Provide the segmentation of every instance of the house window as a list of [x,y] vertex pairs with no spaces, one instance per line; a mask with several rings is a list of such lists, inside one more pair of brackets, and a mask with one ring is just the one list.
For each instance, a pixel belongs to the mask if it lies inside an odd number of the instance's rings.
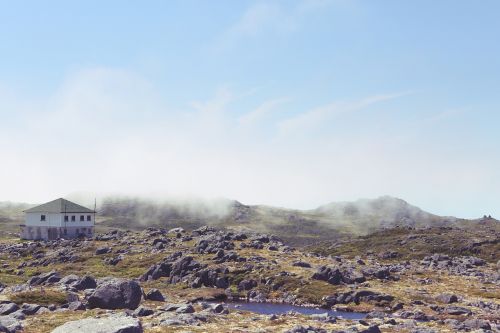
[[81,215],[80,217],[80,221],[84,221],[84,215]]
[[91,215],[87,215],[87,221],[91,221]]
[[74,221],[72,222],[76,221],[76,216],[72,215],[74,216],[71,216],[71,221]]
[[66,214],[64,217],[64,221],[67,222],[69,221],[69,218]]
[[46,221],[46,215],[41,215],[41,221]]

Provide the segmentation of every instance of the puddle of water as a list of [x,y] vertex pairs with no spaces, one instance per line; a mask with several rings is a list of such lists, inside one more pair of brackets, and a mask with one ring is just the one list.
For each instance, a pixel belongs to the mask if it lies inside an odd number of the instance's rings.
[[328,313],[329,315],[336,316],[340,316],[346,319],[350,319],[357,320],[365,318],[366,314],[362,313],[353,312],[335,311],[326,309],[316,308],[297,306],[287,304],[273,303],[240,302],[230,302],[225,304],[230,308],[253,312],[261,314],[268,314],[266,315],[276,314],[277,315],[286,313],[292,311],[300,313],[305,315],[320,314]]

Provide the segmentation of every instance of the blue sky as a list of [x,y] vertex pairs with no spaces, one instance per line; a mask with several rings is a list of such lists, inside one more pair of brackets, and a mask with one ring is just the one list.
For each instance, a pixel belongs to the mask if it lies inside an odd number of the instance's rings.
[[498,1],[306,1],[46,1],[0,2],[0,148],[3,152],[0,177],[0,200],[41,202],[76,191],[152,195],[188,195],[235,198],[247,203],[261,203],[308,209],[330,201],[394,195],[438,214],[473,217],[485,214],[500,215],[500,113],[500,24],[496,16],[500,9]]

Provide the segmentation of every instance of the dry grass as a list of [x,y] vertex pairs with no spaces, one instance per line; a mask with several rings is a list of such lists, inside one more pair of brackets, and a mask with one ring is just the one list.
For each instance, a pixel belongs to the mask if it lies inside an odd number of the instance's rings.
[[28,303],[35,303],[41,305],[48,305],[53,304],[60,305],[66,303],[66,299],[67,297],[65,293],[53,290],[41,290],[35,290],[17,293],[11,295],[10,298],[11,301],[17,304]]

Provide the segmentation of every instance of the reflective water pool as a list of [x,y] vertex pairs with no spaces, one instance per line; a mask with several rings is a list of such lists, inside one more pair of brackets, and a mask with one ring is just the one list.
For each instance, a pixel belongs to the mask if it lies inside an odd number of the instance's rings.
[[341,317],[348,319],[358,320],[364,318],[367,314],[362,313],[338,311],[316,308],[297,306],[287,304],[275,303],[267,303],[245,302],[230,302],[225,304],[230,308],[253,312],[261,314],[277,314],[277,315],[286,313],[292,311],[300,313],[305,315],[320,314],[328,313],[329,315]]

